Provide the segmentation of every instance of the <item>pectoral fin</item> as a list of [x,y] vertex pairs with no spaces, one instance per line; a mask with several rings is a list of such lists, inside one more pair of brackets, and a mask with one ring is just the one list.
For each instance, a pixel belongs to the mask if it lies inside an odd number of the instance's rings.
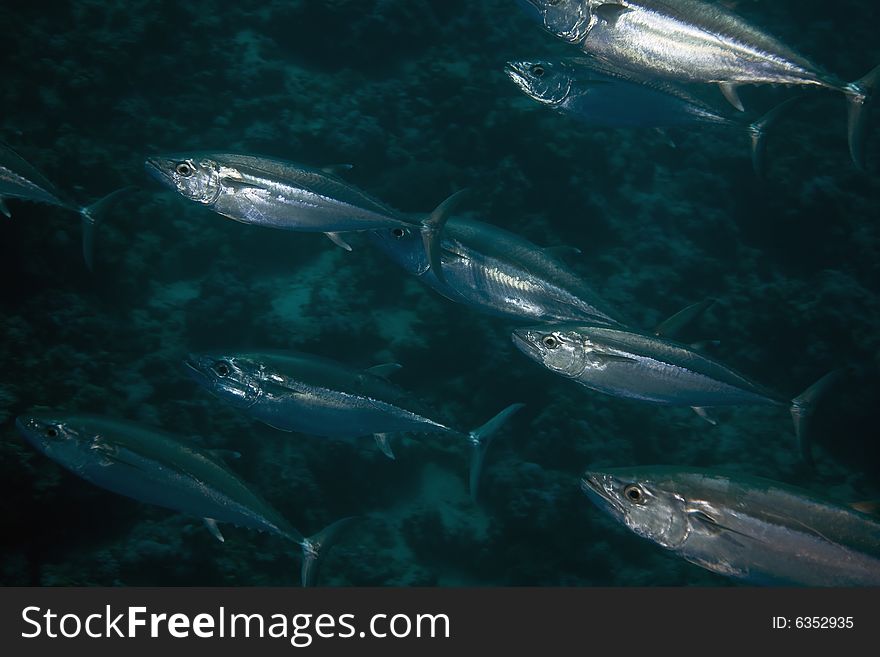
[[706,409],[702,407],[691,407],[697,416],[701,418],[713,426],[717,426],[718,422],[713,418],[709,414]]
[[326,232],[325,235],[336,245],[340,247],[349,252],[352,252],[352,247],[341,237],[340,233],[336,232]]
[[382,433],[376,433],[374,436],[376,443],[380,450],[389,458],[393,460],[396,458],[391,448],[388,434]]
[[600,18],[605,22],[613,26],[622,15],[633,10],[620,4],[614,3],[605,3],[607,4],[602,4],[592,10],[593,14]]
[[746,111],[738,93],[738,85],[728,82],[719,82],[719,88],[724,96],[732,106],[741,112]]
[[216,520],[211,518],[202,518],[205,526],[214,538],[216,538],[219,542],[224,543],[225,539],[220,531]]

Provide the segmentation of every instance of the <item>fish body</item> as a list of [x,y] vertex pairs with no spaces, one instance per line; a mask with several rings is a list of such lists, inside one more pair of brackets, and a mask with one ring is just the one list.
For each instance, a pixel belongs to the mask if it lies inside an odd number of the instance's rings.
[[688,561],[716,573],[751,583],[814,586],[880,586],[880,522],[875,518],[850,508],[815,496],[808,492],[769,480],[670,467],[638,467],[586,473],[581,483],[582,489],[594,503],[636,534],[652,541]]
[[209,452],[187,444],[178,437],[129,422],[93,416],[40,415],[17,419],[18,430],[32,445],[66,468],[97,486],[128,497],[197,517],[206,518],[268,532],[298,543],[303,539],[282,517],[224,464]]
[[657,336],[619,328],[596,326],[559,325],[516,329],[513,334],[514,343],[521,351],[547,368],[592,389],[614,396],[665,405],[707,407],[752,404],[787,405],[789,402],[723,364],[688,346]]
[[146,169],[161,182],[190,200],[204,205],[221,215],[243,223],[296,231],[334,233],[388,227],[412,225],[403,215],[328,171],[265,157],[226,153],[201,153],[157,156],[146,159]]
[[302,353],[282,353],[190,355],[185,363],[194,379],[213,394],[273,428],[339,439],[349,439],[372,435],[385,456],[395,458],[388,440],[395,433],[439,434],[464,439],[472,448],[469,483],[471,495],[476,496],[486,452],[493,436],[523,404],[511,404],[482,425],[469,431],[458,430],[436,420],[407,392],[389,382],[386,377],[400,366],[395,364],[380,365],[366,370],[352,368],[332,360]]
[[780,40],[717,3],[687,0],[528,0],[531,13],[553,34],[580,47],[582,51],[614,66],[630,70],[638,74],[686,82],[717,83],[731,103],[742,109],[736,89],[741,84],[775,84],[820,87],[844,93],[849,103],[849,142],[852,158],[858,166],[863,167],[864,109],[880,75],[879,66],[859,81],[847,82],[825,70]]
[[543,249],[509,231],[481,222],[454,218],[445,223],[440,239],[443,280],[438,278],[434,269],[430,267],[420,234],[415,230],[406,227],[372,231],[368,234],[373,243],[405,270],[442,295],[486,313],[519,321],[557,322],[566,321],[587,321],[617,325],[624,321],[620,314],[604,301],[578,276],[557,257],[553,249]]
[[301,581],[304,586],[313,584],[316,580],[320,557],[328,551],[338,535],[353,518],[340,519],[312,537],[305,537],[298,531],[209,450],[197,448],[170,434],[125,421],[95,416],[44,413],[16,418],[16,426],[20,434],[38,450],[78,476],[104,489],[143,502],[202,518],[213,535],[223,542],[217,523],[228,523],[270,533],[299,545],[302,551]]
[[660,336],[615,327],[564,324],[553,326],[538,326],[515,329],[512,334],[513,342],[524,354],[550,371],[574,380],[588,388],[616,397],[662,405],[692,407],[700,413],[707,407],[754,405],[789,406],[802,456],[808,463],[812,462],[808,428],[817,401],[839,376],[839,371],[830,372],[793,399],[786,399],[720,362],[701,353],[697,349]]
[[733,127],[747,127],[741,117],[715,107],[678,85],[663,81],[642,80],[623,70],[614,70],[595,60],[580,58],[571,58],[562,60],[519,61],[506,64],[506,73],[526,95],[552,109],[595,127],[629,128],[690,126],[696,124],[709,124]]
[[369,371],[351,368],[335,361],[306,354],[292,352],[283,354],[271,353],[220,355],[192,355],[185,361],[194,379],[213,393],[256,419],[277,429],[335,438],[353,438],[382,433],[415,432],[461,435],[453,429],[428,417],[427,411],[417,409],[418,403],[403,390],[382,377]]

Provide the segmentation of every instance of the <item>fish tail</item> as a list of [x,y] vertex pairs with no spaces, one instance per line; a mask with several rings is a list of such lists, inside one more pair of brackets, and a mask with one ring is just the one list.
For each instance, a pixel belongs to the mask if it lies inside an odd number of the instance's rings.
[[301,571],[301,582],[303,587],[313,586],[316,582],[321,559],[332,547],[343,530],[354,521],[357,517],[345,517],[333,523],[310,537],[303,537],[299,536],[295,539],[301,546],[303,557]]
[[468,189],[461,189],[451,195],[435,208],[421,223],[421,234],[426,255],[430,268],[441,283],[445,282],[442,269],[441,252],[440,246],[442,230],[449,218],[464,196],[470,193]]
[[816,402],[821,398],[841,374],[843,370],[835,370],[826,374],[808,388],[791,402],[790,409],[794,425],[795,432],[801,453],[806,463],[812,467],[813,462],[809,432],[809,422],[814,412]]
[[94,203],[79,210],[82,220],[82,246],[84,259],[89,270],[93,270],[94,243],[96,226],[104,217],[109,209],[120,197],[134,189],[134,187],[129,186],[114,191],[103,197]]
[[477,493],[481,476],[486,453],[494,435],[508,420],[512,415],[525,406],[521,403],[515,403],[507,407],[481,426],[469,432],[468,437],[472,445],[472,451],[469,476],[469,489],[472,500],[476,501]]
[[862,78],[845,86],[844,90],[848,103],[848,140],[851,157],[857,168],[861,170],[865,169],[864,152],[864,143],[868,112],[874,90],[880,78],[880,64]]
[[785,111],[795,102],[800,100],[801,96],[796,96],[785,101],[777,105],[749,125],[748,129],[751,140],[751,151],[753,168],[755,173],[758,177],[763,177],[764,172],[766,149],[766,135],[768,130]]

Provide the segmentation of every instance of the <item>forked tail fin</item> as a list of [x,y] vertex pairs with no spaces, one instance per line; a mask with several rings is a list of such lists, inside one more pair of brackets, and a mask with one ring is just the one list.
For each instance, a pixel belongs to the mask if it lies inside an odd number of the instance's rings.
[[444,284],[445,280],[442,269],[441,248],[441,237],[443,228],[453,212],[464,197],[469,194],[469,190],[465,188],[453,193],[432,211],[421,223],[421,234],[426,257],[430,267],[438,281]]
[[794,425],[795,432],[801,453],[806,463],[812,466],[813,462],[809,430],[809,422],[814,412],[815,404],[838,379],[842,373],[842,370],[835,370],[826,374],[792,401],[790,409]]
[[316,581],[321,560],[335,543],[341,533],[354,521],[357,517],[347,517],[338,520],[312,536],[303,538],[299,542],[303,555],[301,574],[302,587],[313,586]]
[[476,501],[479,485],[486,453],[494,435],[508,420],[512,415],[525,406],[521,403],[515,403],[507,407],[481,426],[469,432],[468,437],[472,446],[472,452],[470,464],[469,483],[469,489],[472,500]]
[[748,126],[748,130],[751,140],[751,153],[754,172],[759,177],[763,177],[765,169],[766,141],[766,135],[768,130],[785,111],[794,103],[801,99],[801,96],[795,96],[779,104],[760,117]]
[[865,132],[869,110],[874,90],[880,77],[880,64],[866,75],[860,79],[845,86],[843,90],[847,98],[848,106],[848,140],[851,157],[857,168],[865,169],[864,150]]
[[93,270],[94,248],[94,241],[96,226],[104,217],[109,208],[122,196],[132,191],[135,187],[129,186],[114,191],[94,203],[79,210],[82,220],[82,247],[84,259],[89,270]]

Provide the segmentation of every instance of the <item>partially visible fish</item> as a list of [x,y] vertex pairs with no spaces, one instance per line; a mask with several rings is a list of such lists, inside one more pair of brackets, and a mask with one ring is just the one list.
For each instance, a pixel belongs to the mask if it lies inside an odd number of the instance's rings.
[[190,355],[185,361],[194,379],[214,395],[267,425],[280,430],[343,439],[373,436],[380,449],[390,458],[394,458],[389,441],[390,435],[398,433],[435,433],[465,439],[472,447],[470,474],[470,494],[476,495],[485,454],[493,435],[522,404],[512,404],[477,429],[465,431],[452,428],[432,418],[411,395],[387,380],[387,376],[401,366],[394,364],[381,365],[365,370],[352,368],[332,360],[302,353],[291,352],[283,354],[265,353]]
[[436,232],[431,225],[450,208],[454,195],[421,221],[392,208],[335,175],[339,167],[320,169],[271,158],[230,153],[191,153],[148,157],[145,163],[147,171],[161,182],[187,199],[204,205],[221,215],[243,223],[286,230],[324,233],[336,244],[347,250],[352,249],[338,233],[384,228],[405,227],[418,229],[429,254],[437,253],[432,243]]
[[867,106],[880,75],[880,65],[859,80],[848,83],[814,63],[779,40],[717,3],[693,0],[521,0],[520,5],[527,1],[530,13],[541,21],[548,31],[569,42],[578,45],[583,51],[608,63],[640,74],[676,80],[718,84],[725,97],[738,109],[743,109],[736,88],[744,84],[777,84],[821,87],[843,93],[848,101],[849,121],[848,142],[853,161],[861,169],[864,165],[863,147]]
[[802,454],[807,461],[812,462],[808,438],[808,421],[813,413],[816,400],[836,377],[837,371],[827,374],[796,398],[790,400],[771,391],[693,348],[662,337],[613,327],[566,324],[515,329],[512,335],[513,343],[527,356],[550,370],[594,390],[617,397],[664,405],[700,408],[742,405],[789,406]]
[[455,218],[448,221],[442,229],[440,242],[443,279],[436,277],[436,269],[431,267],[419,232],[408,227],[398,227],[368,232],[372,242],[405,270],[445,297],[483,312],[515,320],[545,322],[576,321],[595,322],[616,325],[624,323],[623,317],[597,294],[558,257],[563,250],[578,253],[578,249],[561,247],[542,248],[509,231],[482,222]]
[[4,199],[15,199],[53,205],[79,214],[82,219],[82,248],[85,261],[89,269],[93,269],[94,237],[95,227],[111,204],[123,194],[131,190],[129,187],[114,191],[91,205],[83,207],[78,206],[64,196],[55,186],[24,159],[7,146],[0,144],[0,212],[11,219],[11,213]]
[[633,532],[671,551],[678,556],[715,573],[757,584],[820,586],[880,586],[880,523],[877,519],[842,505],[816,497],[809,492],[769,480],[690,469],[667,467],[633,467],[586,473],[581,482],[582,489],[595,504]]
[[152,504],[204,519],[207,527],[218,540],[224,541],[215,523],[225,522],[270,533],[299,545],[303,555],[301,578],[303,586],[314,584],[320,559],[330,548],[342,529],[351,522],[352,517],[337,521],[312,537],[304,537],[210,451],[188,445],[178,437],[125,421],[92,416],[41,413],[17,418],[16,429],[37,449],[78,476],[100,487],[145,503]]
[[740,114],[714,106],[682,86],[667,81],[648,79],[588,58],[568,58],[560,60],[519,61],[506,63],[506,73],[525,94],[548,107],[594,127],[653,128],[713,125],[746,131],[751,138],[753,164],[757,173],[761,171],[765,132],[793,98],[755,120],[747,120]]

